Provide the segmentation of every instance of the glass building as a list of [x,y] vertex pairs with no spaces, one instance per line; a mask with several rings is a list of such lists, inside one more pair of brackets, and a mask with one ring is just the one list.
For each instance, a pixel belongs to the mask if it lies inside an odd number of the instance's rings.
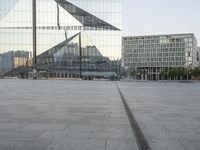
[[[67,75],[73,74],[80,75],[80,71],[84,75],[99,75],[103,76],[116,75],[117,73],[119,63],[121,56],[121,0],[108,0],[104,1],[100,0],[36,0],[37,24],[37,69],[47,71],[51,73],[56,73],[61,72]],[[32,0],[0,0],[0,74],[2,75],[15,68],[9,66],[3,65],[4,62],[2,56],[10,56],[7,58],[13,57],[8,54],[12,54],[16,51],[28,52],[28,63],[24,64],[30,64],[32,56]],[[10,64],[13,66],[18,67],[16,65]]]
[[127,69],[131,69],[136,71],[139,77],[137,78],[142,79],[157,80],[161,79],[160,73],[165,70],[168,70],[174,68],[193,68],[199,66],[199,53],[197,47],[197,40],[194,34],[190,33],[186,34],[173,34],[163,35],[141,36],[137,36],[123,37],[122,42],[122,65]]

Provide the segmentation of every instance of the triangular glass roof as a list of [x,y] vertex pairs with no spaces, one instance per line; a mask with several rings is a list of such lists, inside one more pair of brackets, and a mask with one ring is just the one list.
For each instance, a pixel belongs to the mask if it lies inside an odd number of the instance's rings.
[[119,29],[104,21],[88,12],[80,8],[69,2],[65,0],[54,0],[68,12],[73,16],[81,23],[85,26],[87,26],[99,28],[104,28],[112,30],[119,30]]
[[[97,48],[97,47],[92,44],[92,40],[91,42],[89,38],[84,32],[80,32],[75,35],[64,41],[51,48],[38,56],[39,59],[46,58],[53,57],[55,56],[56,58],[56,55],[61,56],[63,54],[62,51],[62,50],[66,48],[63,48],[71,45],[72,47],[72,45],[76,47],[77,48],[78,52],[74,52],[77,53],[79,55],[78,53],[79,53],[79,47],[77,47],[79,45],[79,36],[81,33],[81,36],[83,39],[81,46],[82,48],[82,55],[85,56],[98,56],[103,57],[102,55]],[[76,44],[77,46],[75,46]]]
[[66,45],[73,39],[78,35],[81,33],[77,33],[79,34],[75,34],[75,35],[60,43],[48,50],[44,52],[38,56],[39,58],[47,55],[52,55],[57,52],[63,47]]

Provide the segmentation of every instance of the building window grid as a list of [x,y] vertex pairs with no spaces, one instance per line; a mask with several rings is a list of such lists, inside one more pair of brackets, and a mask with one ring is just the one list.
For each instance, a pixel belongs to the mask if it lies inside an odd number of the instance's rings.
[[[184,43],[183,38],[179,38],[174,41],[176,43],[161,45],[161,47],[158,43],[158,40],[151,40],[152,44],[145,44],[150,42],[150,40],[147,40],[143,38],[142,37],[143,41],[141,42],[135,42],[135,41],[130,44],[132,48],[133,47],[137,49],[135,49],[131,51],[133,55],[132,56],[133,58],[136,57],[142,57],[143,65],[145,67],[148,61],[153,59],[148,59],[153,57],[154,59],[153,61],[155,65],[155,61],[157,65],[158,66],[164,63],[160,62],[159,64],[159,61],[163,61],[163,58],[164,52],[162,52],[162,47],[167,48],[165,47],[169,47],[169,48],[164,50],[166,50],[166,54],[167,56],[172,58],[167,58],[166,61],[170,66],[175,66],[182,65],[184,60],[184,51],[186,46],[190,47],[192,46],[192,42],[191,44]],[[134,63],[132,64],[137,64],[137,66],[142,63],[138,62],[140,63]],[[136,62],[136,59],[132,59],[134,60],[131,62]],[[155,57],[154,53],[158,53],[157,54]],[[142,43],[142,45],[140,44],[137,43]],[[159,47],[158,49],[155,47]],[[151,55],[149,58],[149,54]],[[169,63],[169,61],[173,61],[171,62]],[[195,55],[194,53],[191,54]],[[139,46],[140,49],[138,49]],[[160,47],[161,49],[161,50],[159,49]],[[137,53],[136,54],[136,55],[133,54]],[[152,49],[147,49],[150,48]],[[154,49],[155,51],[152,50]],[[160,57],[161,54],[161,59]],[[148,37],[147,39],[149,39]],[[182,54],[181,52],[182,50]]]

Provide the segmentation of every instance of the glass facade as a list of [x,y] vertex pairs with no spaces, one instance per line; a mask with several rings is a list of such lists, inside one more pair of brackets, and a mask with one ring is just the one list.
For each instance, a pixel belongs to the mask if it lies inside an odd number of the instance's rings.
[[[117,63],[116,62],[120,60],[121,56],[121,0],[109,0],[105,1],[99,0],[36,0],[37,4],[37,65],[38,69],[44,69],[50,72],[58,72],[60,71],[68,73],[77,73],[81,70],[84,74],[98,74],[98,72],[108,72],[116,74]],[[0,0],[0,74],[4,74],[9,70],[3,64],[2,57],[16,51],[27,52],[29,53],[28,59],[30,59],[26,64],[30,65],[32,56],[32,0]]]

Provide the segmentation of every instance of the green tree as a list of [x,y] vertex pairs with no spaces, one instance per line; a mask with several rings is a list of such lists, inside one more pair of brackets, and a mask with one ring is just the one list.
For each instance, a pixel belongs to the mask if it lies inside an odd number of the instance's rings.
[[182,67],[180,68],[178,68],[177,74],[179,79],[181,80],[185,78],[187,75],[187,69]]
[[175,68],[173,68],[169,70],[169,77],[172,79],[174,79],[176,75],[176,71]]
[[133,71],[129,73],[130,76],[134,78],[137,76],[137,72],[135,71]]
[[191,75],[194,77],[200,77],[200,68],[195,68],[191,70]]
[[167,79],[169,77],[169,73],[168,69],[165,68],[165,69],[160,72],[160,74],[162,77],[162,79]]

